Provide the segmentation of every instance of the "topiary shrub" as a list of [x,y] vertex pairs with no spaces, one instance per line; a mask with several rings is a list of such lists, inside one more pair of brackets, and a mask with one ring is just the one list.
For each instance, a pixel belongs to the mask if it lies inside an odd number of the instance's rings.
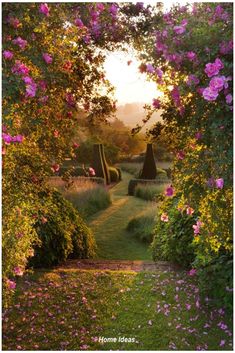
[[107,163],[105,155],[104,148],[103,144],[100,144],[100,148],[102,160],[103,161],[104,171],[106,176],[106,180],[107,184],[110,184],[111,180],[111,176],[110,175],[108,163]]
[[119,178],[119,174],[116,168],[114,167],[109,167],[110,181],[113,182],[117,183],[120,179]]
[[140,175],[140,179],[155,179],[157,175],[156,163],[155,162],[154,155],[153,151],[152,144],[147,144],[147,148],[144,163],[143,168]]
[[[174,196],[174,197],[166,199],[159,211],[159,214],[156,226],[154,239],[152,244],[153,258],[155,261],[162,260],[180,264],[185,267],[191,266],[195,258],[195,254],[193,242],[194,236],[193,226],[196,222],[197,217],[195,214],[191,215],[187,215],[185,210],[178,210],[179,196]],[[161,219],[162,215],[166,216],[162,221]]]
[[91,230],[87,227],[82,219],[69,201],[65,200],[59,192],[48,190],[40,194],[41,197],[42,205],[47,205],[47,213],[35,223],[35,229],[41,242],[41,246],[37,246],[33,249],[35,254],[30,261],[30,265],[37,267],[50,267],[58,264],[66,260],[70,256],[78,258],[88,258],[93,256],[95,252],[95,242]]
[[118,170],[119,178],[120,182],[122,180],[122,176],[121,169],[122,168],[116,167],[117,172]]
[[93,149],[93,162],[92,167],[94,168],[96,176],[97,177],[103,178],[105,181],[107,185],[108,181],[107,174],[105,171],[101,148],[101,144],[94,144]]

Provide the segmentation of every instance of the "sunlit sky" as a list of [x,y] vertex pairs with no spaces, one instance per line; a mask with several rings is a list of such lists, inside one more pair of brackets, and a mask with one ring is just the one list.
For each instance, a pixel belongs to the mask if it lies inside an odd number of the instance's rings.
[[[117,51],[112,53],[108,54],[104,66],[106,73],[106,77],[112,84],[116,89],[115,93],[115,97],[118,101],[118,105],[135,102],[152,103],[153,98],[158,97],[160,93],[157,89],[156,83],[150,82],[146,80],[146,75],[140,73],[138,68],[140,64],[132,53],[126,53]],[[128,66],[128,61],[132,61]]]

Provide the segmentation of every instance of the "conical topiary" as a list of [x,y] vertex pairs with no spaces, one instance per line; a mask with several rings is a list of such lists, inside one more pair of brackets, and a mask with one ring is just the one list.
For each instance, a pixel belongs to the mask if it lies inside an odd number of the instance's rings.
[[109,167],[105,157],[104,147],[103,144],[100,144],[101,154],[102,159],[104,168],[104,171],[106,176],[107,184],[110,184],[111,180],[109,171]]
[[93,162],[92,167],[94,168],[95,172],[95,176],[98,177],[104,178],[104,179],[107,184],[107,179],[104,166],[103,161],[101,150],[101,145],[99,144],[94,144],[93,149]]
[[140,179],[155,179],[157,175],[157,170],[153,152],[152,144],[147,144],[147,148],[145,156],[145,158],[142,171],[141,172]]

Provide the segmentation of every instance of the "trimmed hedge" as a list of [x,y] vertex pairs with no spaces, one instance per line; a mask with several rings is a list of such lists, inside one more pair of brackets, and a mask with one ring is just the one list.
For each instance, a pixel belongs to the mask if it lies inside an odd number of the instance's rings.
[[144,162],[143,167],[143,168],[140,175],[140,179],[155,179],[157,175],[157,170],[153,151],[152,144],[147,144],[147,148]]
[[58,264],[64,261],[69,257],[80,258],[89,258],[94,256],[96,247],[94,238],[92,232],[86,225],[78,213],[74,208],[70,202],[65,199],[59,192],[49,190],[41,194],[42,207],[46,203],[50,212],[45,215],[46,220],[43,223],[40,218],[35,225],[36,231],[41,242],[41,245],[34,248],[35,255],[31,259],[29,265],[36,267],[50,267]]
[[110,181],[113,182],[117,182],[121,179],[119,179],[119,174],[116,168],[114,167],[109,167]]

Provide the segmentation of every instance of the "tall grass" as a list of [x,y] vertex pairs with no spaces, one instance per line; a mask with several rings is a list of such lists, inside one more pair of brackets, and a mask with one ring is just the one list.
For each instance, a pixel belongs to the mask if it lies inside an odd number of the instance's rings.
[[153,207],[148,209],[130,220],[127,226],[127,231],[128,231],[142,242],[151,243],[153,239],[156,220],[157,211],[157,207],[155,204]]
[[64,197],[69,200],[84,218],[87,218],[97,212],[108,207],[111,203],[111,198],[109,193],[107,189],[102,185],[96,183],[88,179],[81,177],[77,177],[71,178],[72,183],[70,186],[59,177],[52,177],[48,182],[48,184],[54,187],[63,194]]
[[148,201],[157,201],[159,196],[165,190],[167,185],[170,185],[168,184],[165,183],[157,185],[153,184],[139,184],[135,187],[134,196],[135,196]]

